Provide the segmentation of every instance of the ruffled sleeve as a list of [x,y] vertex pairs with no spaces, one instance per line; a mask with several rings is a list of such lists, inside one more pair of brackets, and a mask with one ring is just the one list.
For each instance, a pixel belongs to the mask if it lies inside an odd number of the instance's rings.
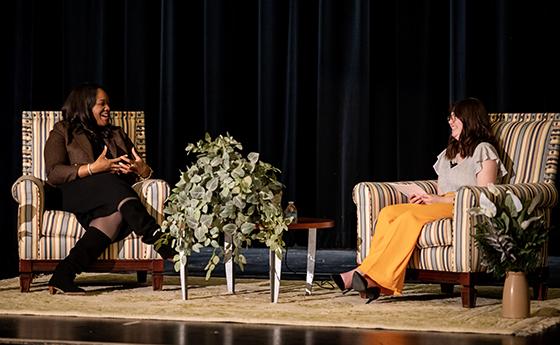
[[438,176],[440,175],[444,166],[443,164],[445,163],[446,159],[445,155],[446,151],[447,150],[443,150],[437,157],[437,160],[433,166],[434,169]]
[[478,174],[482,169],[482,162],[489,160],[495,160],[498,165],[498,174],[497,178],[500,178],[504,176],[508,173],[504,165],[501,161],[494,146],[486,142],[481,142],[475,149],[473,155],[475,174]]

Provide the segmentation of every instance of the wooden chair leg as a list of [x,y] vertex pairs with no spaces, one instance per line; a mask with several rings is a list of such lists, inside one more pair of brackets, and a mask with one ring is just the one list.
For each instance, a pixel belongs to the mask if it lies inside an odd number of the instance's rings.
[[162,290],[163,284],[163,282],[164,260],[157,260],[153,263],[152,274],[152,280],[153,290]]
[[20,258],[19,262],[20,282],[20,291],[23,292],[29,292],[33,277],[33,266],[30,260],[21,260]]
[[153,290],[162,290],[163,284],[163,273],[161,272],[153,272],[152,275],[152,280]]
[[143,284],[147,282],[147,271],[137,271],[137,279],[138,283]]
[[24,273],[20,273],[20,291],[23,292],[29,292],[30,290],[30,286],[32,281],[33,275],[32,273],[26,273],[28,272]]
[[474,308],[476,305],[476,290],[473,286],[467,285],[463,285],[462,288],[461,293],[462,303],[463,307],[468,308]]

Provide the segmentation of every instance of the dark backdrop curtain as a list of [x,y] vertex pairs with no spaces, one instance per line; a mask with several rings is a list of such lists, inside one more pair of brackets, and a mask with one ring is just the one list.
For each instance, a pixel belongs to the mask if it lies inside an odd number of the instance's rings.
[[[0,139],[3,166],[1,276],[17,273],[16,203],[10,198],[10,186],[21,173],[21,110],[59,110],[71,87],[86,80],[105,84],[114,109],[145,110],[147,123],[148,160],[159,176],[174,185],[188,161],[183,148],[208,132],[214,136],[228,132],[243,143],[246,152],[259,151],[262,159],[280,168],[286,189],[283,201],[294,200],[301,215],[334,218],[337,224],[335,230],[320,232],[320,248],[355,248],[355,210],[351,197],[353,184],[363,180],[385,181],[435,178],[431,166],[448,139],[446,118],[449,102],[468,96],[482,98],[490,111],[529,112],[560,111],[559,86],[560,67],[551,51],[559,36],[556,2],[473,1],[279,0],[228,1],[82,0],[51,1],[9,0],[3,6],[5,15],[0,24],[0,37],[6,48],[0,59],[4,130]],[[305,244],[305,238],[290,237],[289,244]]]

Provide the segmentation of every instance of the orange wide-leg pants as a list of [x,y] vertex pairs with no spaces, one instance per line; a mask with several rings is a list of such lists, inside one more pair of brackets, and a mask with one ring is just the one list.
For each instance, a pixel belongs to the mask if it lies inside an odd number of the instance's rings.
[[404,284],[404,279],[407,265],[416,245],[418,237],[422,228],[426,223],[440,219],[452,217],[453,204],[440,203],[426,205],[422,204],[400,204],[387,206],[381,210],[378,218],[369,253],[358,268],[360,272],[375,282],[381,289],[382,293],[388,295],[401,294]]

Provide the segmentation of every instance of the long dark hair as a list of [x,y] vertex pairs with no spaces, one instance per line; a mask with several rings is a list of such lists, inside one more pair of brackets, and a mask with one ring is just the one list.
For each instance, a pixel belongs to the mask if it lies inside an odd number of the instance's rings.
[[72,140],[74,131],[84,131],[91,139],[98,138],[96,139],[108,138],[111,134],[111,125],[103,127],[98,126],[94,117],[92,110],[96,102],[98,89],[105,90],[100,85],[93,83],[84,83],[73,88],[64,103],[62,110],[63,119],[69,124],[69,140]]
[[488,113],[482,102],[475,98],[468,98],[457,102],[451,107],[450,112],[454,112],[455,116],[460,119],[463,125],[462,131],[458,140],[450,135],[446,152],[447,159],[454,159],[458,153],[464,158],[472,156],[477,145],[483,142],[487,142],[491,144],[497,149],[497,142],[491,130]]

